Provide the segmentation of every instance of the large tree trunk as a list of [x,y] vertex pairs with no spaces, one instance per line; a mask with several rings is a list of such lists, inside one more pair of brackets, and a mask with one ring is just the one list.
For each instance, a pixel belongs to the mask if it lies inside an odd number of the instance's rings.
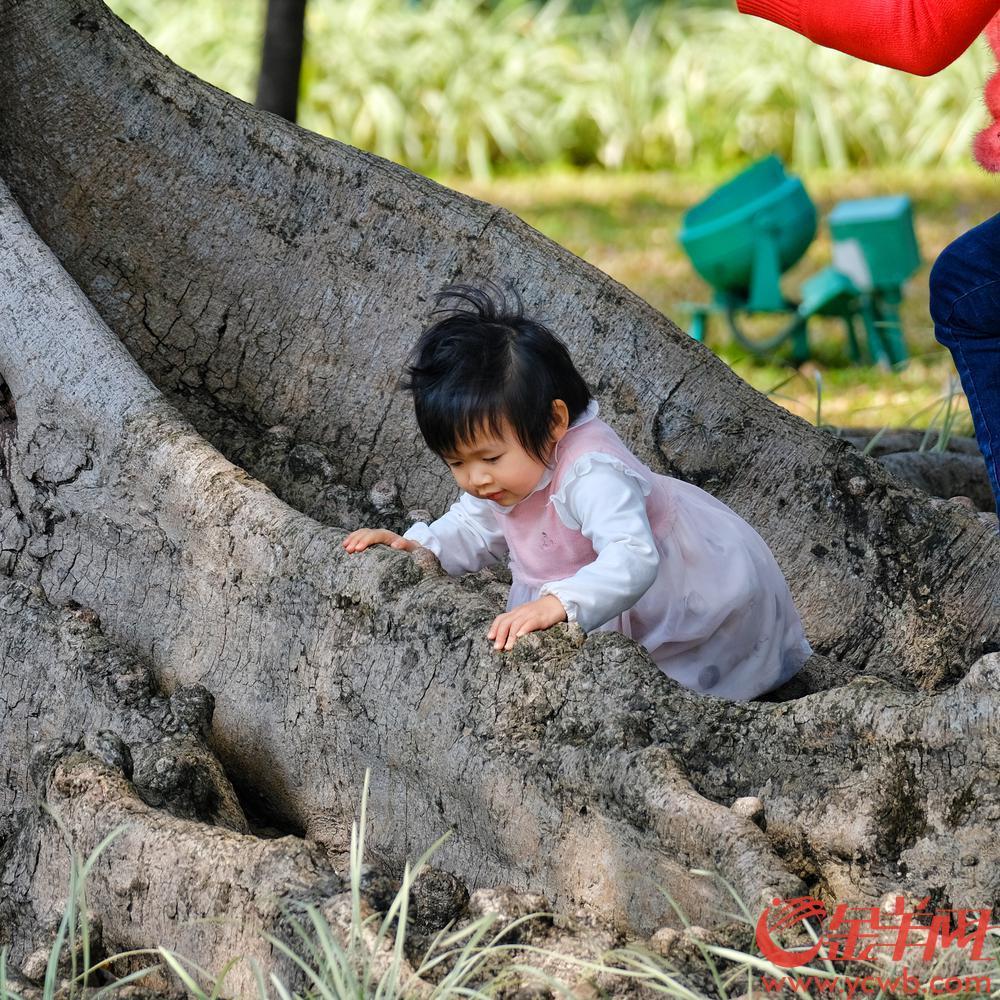
[[[508,882],[645,932],[671,920],[663,885],[695,921],[713,922],[727,892],[688,869],[716,868],[750,904],[803,889],[856,898],[903,890],[968,905],[1000,898],[997,848],[987,829],[999,815],[994,782],[997,657],[981,657],[1000,643],[1000,543],[970,510],[935,506],[850,447],[776,408],[640,300],[504,212],[470,200],[385,162],[262,115],[176,69],[94,0],[0,0],[0,172],[25,214],[0,192],[0,371],[9,388],[0,497],[2,572],[41,591],[49,604],[91,607],[122,656],[143,658],[166,693],[198,684],[215,697],[214,727],[204,737],[240,794],[263,803],[276,823],[340,851],[365,766],[372,766],[372,856],[393,867],[453,828],[437,860],[476,887]],[[454,484],[421,447],[407,400],[390,389],[439,284],[482,274],[511,279],[528,303],[566,337],[608,420],[651,466],[708,487],[760,529],[785,569],[818,657],[779,700],[734,704],[696,695],[666,679],[630,639],[558,626],[498,656],[484,632],[504,601],[504,584],[494,573],[451,580],[434,564],[386,548],[345,556],[342,529],[378,520],[399,526],[410,507],[445,508]],[[0,694],[15,705],[21,669],[14,647],[2,647]],[[748,794],[765,798],[767,832],[730,805]],[[22,761],[40,734],[16,729],[6,754]],[[87,720],[141,744],[127,721]]]
[[773,406],[640,300],[502,211],[460,196],[394,165],[258,114],[161,60],[97,1],[6,2],[0,79],[0,168],[29,219],[152,379],[220,445],[230,437],[227,421],[246,421],[257,431],[280,424],[326,451],[337,481],[365,489],[388,477],[407,507],[443,508],[455,490],[449,476],[420,446],[407,398],[391,389],[437,288],[447,280],[484,274],[513,281],[528,304],[567,338],[608,419],[646,462],[707,487],[749,519],[771,543],[793,587],[816,649],[851,667],[919,687],[958,677],[1000,631],[994,596],[1000,575],[996,544],[962,520],[934,514],[914,491],[901,489],[849,448]]

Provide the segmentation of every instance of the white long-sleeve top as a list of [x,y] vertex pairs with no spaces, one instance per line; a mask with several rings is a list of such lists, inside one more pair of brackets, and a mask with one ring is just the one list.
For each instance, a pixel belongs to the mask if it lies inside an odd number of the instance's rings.
[[[660,558],[646,513],[642,483],[606,460],[600,452],[580,457],[564,480],[556,510],[563,523],[587,537],[598,556],[569,578],[548,582],[536,590],[515,580],[508,601],[508,609],[550,593],[562,601],[569,621],[577,622],[586,631],[594,630],[634,605],[655,581]],[[435,553],[446,572],[454,576],[501,562],[508,551],[495,503],[464,492],[446,513],[431,524],[417,522],[404,535]],[[552,473],[547,470],[533,492],[548,486]]]
[[[563,603],[568,618],[586,630],[619,631],[641,643],[663,672],[690,689],[736,700],[747,700],[783,683],[801,668],[811,651],[783,574],[764,540],[730,508],[698,487],[623,460],[624,445],[597,426],[604,450],[579,449],[549,500],[558,524],[587,538],[596,556],[565,578],[539,581],[538,559],[527,581],[514,572],[507,610],[550,593]],[[414,524],[404,536],[434,551],[447,573],[457,575],[503,561],[508,552],[503,520],[516,509],[464,493],[440,519]],[[656,534],[650,525],[654,490],[660,510],[670,509],[672,515]],[[592,401],[570,430],[597,418],[597,403]],[[547,469],[530,495],[549,489],[556,471]]]

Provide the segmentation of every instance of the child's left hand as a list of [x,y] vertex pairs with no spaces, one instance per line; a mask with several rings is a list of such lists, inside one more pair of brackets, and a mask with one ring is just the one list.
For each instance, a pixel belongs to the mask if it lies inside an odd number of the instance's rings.
[[496,617],[488,633],[488,639],[495,639],[494,648],[508,650],[512,649],[517,638],[533,631],[546,629],[557,623],[568,620],[563,603],[555,596],[550,594],[531,602],[523,604],[510,611]]

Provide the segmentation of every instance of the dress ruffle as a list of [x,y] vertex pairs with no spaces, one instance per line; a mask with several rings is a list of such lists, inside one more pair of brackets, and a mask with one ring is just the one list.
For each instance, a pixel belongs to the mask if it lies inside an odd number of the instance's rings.
[[561,521],[569,527],[579,530],[581,526],[569,510],[566,499],[566,491],[572,482],[588,473],[598,464],[612,467],[619,473],[635,480],[639,483],[644,497],[650,495],[652,487],[647,478],[629,467],[617,457],[601,452],[589,452],[577,458],[562,480],[559,490],[550,496],[548,503],[553,505]]

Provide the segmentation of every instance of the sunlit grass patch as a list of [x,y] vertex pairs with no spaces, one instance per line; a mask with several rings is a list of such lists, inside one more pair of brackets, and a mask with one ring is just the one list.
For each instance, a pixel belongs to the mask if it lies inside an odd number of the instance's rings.
[[[814,372],[821,371],[824,389],[822,406],[825,422],[839,426],[878,427],[888,425],[926,427],[933,418],[934,403],[948,395],[955,372],[949,353],[935,341],[929,310],[928,274],[933,260],[952,239],[1000,209],[1000,186],[996,179],[972,168],[941,170],[884,169],[840,172],[818,171],[802,177],[823,218],[839,200],[906,192],[914,200],[915,220],[924,263],[907,287],[901,315],[912,360],[899,372],[850,364],[841,322],[819,319],[809,327],[814,360],[799,374],[789,367],[787,352],[762,361],[730,341],[720,318],[710,328],[709,345],[731,368],[762,393],[785,382],[773,401],[813,423],[817,408]],[[710,290],[695,273],[677,242],[683,212],[730,176],[726,170],[692,173],[614,173],[603,171],[546,171],[479,182],[453,177],[445,181],[475,196],[509,208],[544,233],[620,281],[681,326],[687,321],[680,303],[709,300]],[[821,224],[820,233],[802,261],[784,279],[785,292],[793,297],[803,280],[831,263],[829,232]],[[963,399],[957,401],[954,433],[971,435],[971,419]]]

